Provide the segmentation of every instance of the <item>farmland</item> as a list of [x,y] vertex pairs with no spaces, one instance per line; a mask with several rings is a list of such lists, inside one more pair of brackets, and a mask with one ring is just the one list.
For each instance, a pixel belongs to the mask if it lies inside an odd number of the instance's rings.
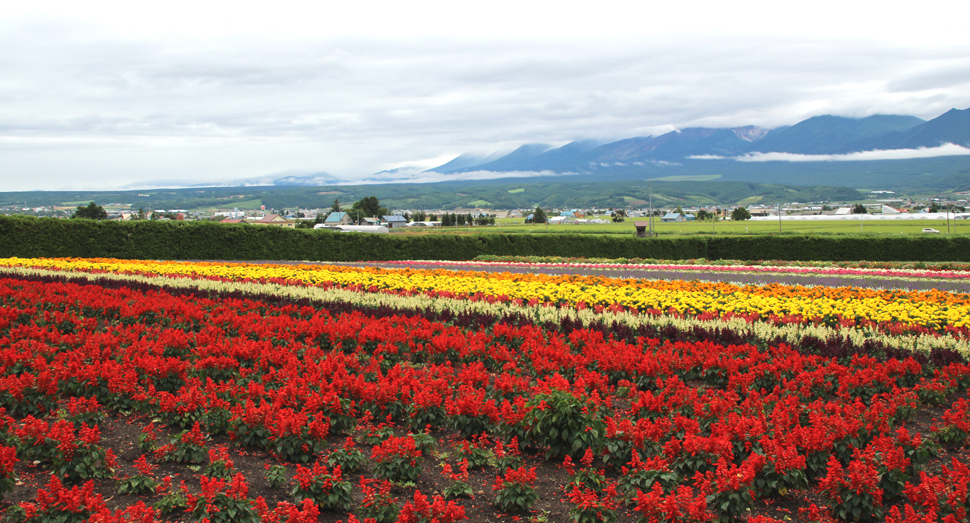
[[[627,267],[606,263],[565,265],[497,261],[485,266],[396,264],[390,268],[325,265],[174,262],[97,259],[0,259],[0,407],[0,494],[7,519],[35,521],[453,521],[812,521],[957,521],[966,519],[970,425],[970,293],[919,288],[919,284],[970,281],[966,267],[853,266],[669,265]],[[831,279],[827,285],[810,287],[782,282],[730,283],[759,273],[772,278],[803,273]],[[697,281],[688,271],[722,274],[720,281]],[[680,278],[653,279],[646,273],[677,270]],[[853,284],[863,278],[874,288]]]
[[[864,221],[854,220],[799,221],[783,219],[780,228],[777,220],[757,221],[719,221],[713,224],[709,221],[701,221],[662,223],[659,218],[654,218],[654,231],[661,236],[700,235],[721,235],[794,234],[822,234],[845,235],[849,234],[888,235],[923,235],[923,228],[933,228],[947,235],[948,225],[945,220],[883,221],[871,220]],[[487,232],[538,234],[603,234],[632,235],[635,231],[633,221],[645,221],[647,218],[627,218],[625,222],[600,224],[525,224],[522,219],[504,218],[497,220],[497,226],[488,228]],[[479,227],[469,228],[453,227],[433,231],[423,228],[406,229],[394,232],[398,234],[410,234],[477,233],[483,230]],[[949,225],[950,235],[970,235],[970,220],[950,220]]]

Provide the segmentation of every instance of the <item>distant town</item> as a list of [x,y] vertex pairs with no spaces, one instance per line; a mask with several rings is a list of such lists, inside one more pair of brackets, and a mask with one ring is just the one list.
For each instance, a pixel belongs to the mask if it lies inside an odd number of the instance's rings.
[[[639,206],[635,208],[529,208],[506,210],[483,208],[431,209],[404,209],[391,211],[379,205],[376,198],[369,197],[350,205],[319,208],[272,209],[265,206],[258,210],[222,209],[211,211],[176,209],[135,209],[133,203],[111,202],[97,206],[104,210],[106,220],[208,221],[232,224],[245,224],[293,228],[334,227],[350,225],[387,227],[498,226],[504,223],[590,224],[620,222],[629,219],[653,216],[663,222],[726,220],[743,220],[777,219],[780,215],[787,219],[844,219],[852,215],[866,214],[872,219],[939,219],[948,214],[954,219],[969,219],[968,198],[894,198],[894,191],[870,191],[871,198],[864,203],[842,202],[791,202],[778,205],[718,206]],[[71,219],[81,206],[35,206],[0,206],[0,214]],[[967,192],[954,195],[970,197]]]

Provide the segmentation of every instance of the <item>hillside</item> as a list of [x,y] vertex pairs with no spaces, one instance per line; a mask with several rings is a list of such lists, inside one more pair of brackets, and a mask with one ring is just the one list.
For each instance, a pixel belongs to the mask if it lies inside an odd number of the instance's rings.
[[[319,187],[268,187],[187,189],[147,191],[79,192],[30,192],[0,193],[0,206],[20,206],[26,201],[30,207],[45,205],[68,207],[91,201],[104,205],[111,203],[130,203],[131,209],[162,210],[183,209],[187,211],[241,208],[255,211],[262,204],[271,209],[328,208],[336,198],[346,207],[366,196],[375,196],[390,209],[450,209],[464,208],[521,209],[540,205],[546,208],[645,207],[650,197],[650,184],[644,180],[612,181],[586,181],[571,176],[522,181],[503,180],[499,183],[482,184],[462,183],[428,184],[401,184]],[[652,182],[654,206],[697,205],[732,206],[743,200],[769,203],[783,201],[850,201],[864,198],[857,190],[843,187],[806,187],[739,182],[671,181]]]

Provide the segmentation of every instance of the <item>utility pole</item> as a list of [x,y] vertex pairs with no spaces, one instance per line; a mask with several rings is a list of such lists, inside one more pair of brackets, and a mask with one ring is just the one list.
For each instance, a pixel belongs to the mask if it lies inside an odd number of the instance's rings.
[[779,216],[779,233],[783,232],[782,231],[782,205],[783,204],[779,203],[779,208],[778,212]]
[[649,230],[648,237],[654,237],[653,217],[652,200],[652,179],[648,180],[649,194],[649,215],[648,220]]

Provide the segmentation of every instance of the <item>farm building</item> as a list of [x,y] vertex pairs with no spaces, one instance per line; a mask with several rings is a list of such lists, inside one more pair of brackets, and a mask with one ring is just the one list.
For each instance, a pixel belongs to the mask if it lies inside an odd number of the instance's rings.
[[340,211],[334,211],[336,212],[331,212],[324,222],[327,225],[348,225],[353,224],[353,221],[348,214],[348,213]]

